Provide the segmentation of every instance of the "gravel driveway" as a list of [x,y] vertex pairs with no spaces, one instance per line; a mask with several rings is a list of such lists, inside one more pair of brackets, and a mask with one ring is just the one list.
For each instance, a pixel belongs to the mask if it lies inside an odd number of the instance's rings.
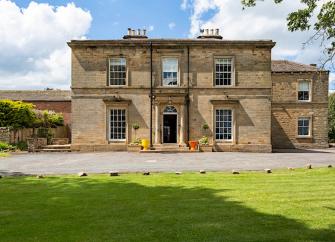
[[294,168],[303,167],[307,164],[311,164],[316,167],[324,167],[330,165],[335,166],[335,149],[326,149],[324,150],[315,150],[296,152],[289,151],[280,153],[263,154],[259,153],[184,153],[162,154],[145,154],[121,152],[93,153],[41,153],[15,154],[9,157],[0,159],[0,174],[4,175],[37,174],[73,174],[82,171],[90,173],[105,173],[114,170],[122,172],[141,172],[146,170],[156,172],[195,171],[202,169],[209,171],[251,170],[262,170],[268,168],[272,169],[292,167]]

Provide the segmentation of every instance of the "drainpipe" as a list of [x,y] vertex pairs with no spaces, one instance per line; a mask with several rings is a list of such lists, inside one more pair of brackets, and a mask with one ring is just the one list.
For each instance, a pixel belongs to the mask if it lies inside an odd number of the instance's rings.
[[188,45],[187,47],[187,90],[186,101],[187,119],[187,141],[191,140],[190,139],[190,105],[189,90],[190,92],[190,50]]
[[152,42],[150,42],[150,149],[153,149],[152,134],[152,117],[153,99],[153,53]]

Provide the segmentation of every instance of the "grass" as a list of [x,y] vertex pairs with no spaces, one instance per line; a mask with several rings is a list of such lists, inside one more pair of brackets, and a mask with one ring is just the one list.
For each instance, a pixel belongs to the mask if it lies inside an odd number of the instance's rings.
[[0,241],[144,241],[276,241],[335,241],[335,169],[322,168],[310,170],[276,171],[272,174],[253,172],[237,175],[225,173],[208,173],[204,175],[192,173],[185,173],[179,176],[172,174],[153,174],[149,176],[138,174],[123,174],[119,177],[110,177],[106,175],[97,175],[81,178],[74,176],[61,176],[39,179],[32,177],[4,178],[0,180]]

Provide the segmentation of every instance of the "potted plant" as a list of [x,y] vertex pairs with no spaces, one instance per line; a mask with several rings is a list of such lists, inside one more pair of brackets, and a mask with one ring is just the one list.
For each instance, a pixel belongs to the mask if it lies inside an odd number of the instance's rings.
[[136,132],[140,127],[138,123],[134,123],[132,126],[132,127],[134,130],[134,135],[136,141]]
[[196,151],[198,143],[198,141],[189,141],[190,150],[192,151]]
[[212,152],[213,150],[213,146],[209,144],[209,138],[207,136],[203,136],[199,141],[200,150],[204,152]]
[[209,128],[209,125],[206,123],[205,124],[204,123],[202,127],[206,132]]
[[141,146],[142,140],[141,138],[137,138],[131,142],[128,146],[127,150],[131,152],[136,152],[140,151],[142,147]]

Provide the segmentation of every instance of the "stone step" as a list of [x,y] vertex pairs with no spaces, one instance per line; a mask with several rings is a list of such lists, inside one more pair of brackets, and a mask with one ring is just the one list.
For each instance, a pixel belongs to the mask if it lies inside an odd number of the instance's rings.
[[164,144],[160,145],[154,145],[154,149],[152,150],[146,150],[148,151],[141,150],[140,153],[181,153],[198,152],[196,151],[190,151],[188,147],[185,145],[181,145],[167,144]]
[[197,150],[198,151],[182,150],[177,150],[179,149],[172,150],[156,149],[154,150],[141,150],[140,153],[191,153],[200,152]]
[[41,148],[43,149],[39,149],[35,151],[37,152],[71,152],[71,145],[69,144],[65,145],[48,145]]
[[43,149],[70,149],[71,147],[71,145],[69,144],[65,145],[48,145],[43,147]]
[[50,149],[45,148],[36,150],[34,151],[38,152],[71,152],[71,149]]

